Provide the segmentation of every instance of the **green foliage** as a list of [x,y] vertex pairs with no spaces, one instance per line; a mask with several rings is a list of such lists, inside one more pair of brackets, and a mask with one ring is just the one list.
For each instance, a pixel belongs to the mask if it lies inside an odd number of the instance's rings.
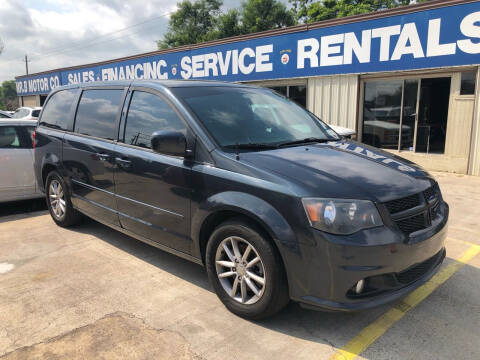
[[278,28],[295,25],[295,21],[293,12],[287,10],[284,4],[276,0],[248,0],[242,4],[242,23],[245,33],[250,33],[263,31]]
[[163,49],[192,44],[212,40],[215,38],[216,28],[220,12],[220,8],[223,3],[221,0],[200,0],[192,2],[188,0],[185,0],[178,4],[178,10],[171,15],[169,22],[169,30],[165,35],[163,40],[157,42],[158,48]]
[[[293,11],[298,22],[307,23],[348,16],[372,12],[408,5],[410,4],[410,0],[323,0],[319,1],[305,0],[289,0],[292,5]],[[417,0],[417,3],[429,1],[430,0]]]
[[199,0],[193,1],[185,0],[178,4],[178,10],[170,16],[169,28],[163,39],[157,42],[158,48],[163,49],[192,44],[212,40],[294,25],[296,23],[293,12],[286,9],[285,5],[277,0],[247,0],[243,2],[239,9],[232,9],[225,13],[220,12],[223,2],[219,0]]
[[218,19],[217,30],[216,38],[219,39],[238,35],[243,34],[243,30],[241,24],[241,15],[238,9],[233,9],[225,13],[220,15]]
[[0,109],[5,110],[15,110],[18,106],[17,96],[16,89],[15,80],[10,80],[8,81],[4,81],[0,87]]

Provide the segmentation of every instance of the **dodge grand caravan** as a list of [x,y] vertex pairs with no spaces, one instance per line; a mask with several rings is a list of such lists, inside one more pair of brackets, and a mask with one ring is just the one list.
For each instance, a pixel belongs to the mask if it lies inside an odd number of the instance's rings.
[[78,223],[83,214],[144,242],[205,266],[213,288],[222,302],[234,313],[247,318],[256,319],[274,314],[291,299],[307,307],[347,311],[365,309],[398,300],[431,278],[444,259],[448,209],[435,180],[415,164],[373,147],[342,138],[313,114],[271,90],[249,86],[211,82],[165,81],[135,81],[73,85],[56,89],[47,98],[36,132],[35,169],[39,185],[44,190],[52,218],[60,227]]

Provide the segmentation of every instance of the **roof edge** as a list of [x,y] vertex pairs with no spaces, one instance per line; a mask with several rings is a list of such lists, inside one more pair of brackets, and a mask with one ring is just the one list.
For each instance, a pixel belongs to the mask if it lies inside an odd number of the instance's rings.
[[142,53],[129,56],[112,59],[91,63],[48,70],[40,72],[16,76],[15,79],[19,79],[57,72],[73,70],[113,63],[157,55],[179,52],[189,50],[205,48],[216,45],[226,44],[270,36],[280,35],[327,27],[347,24],[376,19],[428,10],[457,5],[477,2],[479,0],[433,0],[428,2],[408,5],[386,10],[326,20],[305,24],[301,24],[289,27],[275,29],[254,33],[229,37],[211,41],[188,45],[173,48]]

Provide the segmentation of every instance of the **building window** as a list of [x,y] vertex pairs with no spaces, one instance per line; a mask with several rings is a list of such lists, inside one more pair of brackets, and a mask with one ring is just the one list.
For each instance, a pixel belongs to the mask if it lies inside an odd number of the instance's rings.
[[268,87],[271,89],[287,97],[288,97],[288,87],[286,86],[275,86],[273,87]]
[[289,93],[288,97],[299,104],[304,107],[306,107],[306,86],[304,85],[297,85],[295,86],[289,86]]
[[363,128],[362,141],[367,144],[386,149],[414,151],[421,153],[444,153],[451,81],[450,77],[434,78],[376,81],[366,82],[364,88],[363,117]]
[[461,73],[461,84],[460,95],[473,95],[475,94],[476,72],[477,71],[467,71]]
[[294,101],[303,107],[306,107],[307,89],[306,85],[290,85],[288,86],[266,86],[269,88],[281,94]]

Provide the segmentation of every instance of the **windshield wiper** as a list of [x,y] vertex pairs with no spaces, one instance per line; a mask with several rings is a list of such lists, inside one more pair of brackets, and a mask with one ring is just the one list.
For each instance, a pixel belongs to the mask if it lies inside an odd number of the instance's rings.
[[231,144],[223,146],[226,148],[235,149],[274,149],[278,148],[278,146],[274,144],[260,143],[241,143],[239,144]]
[[317,138],[313,137],[309,137],[303,139],[292,141],[285,142],[277,144],[278,147],[282,147],[287,146],[296,145],[308,143],[322,143],[326,142],[331,141],[331,139]]

